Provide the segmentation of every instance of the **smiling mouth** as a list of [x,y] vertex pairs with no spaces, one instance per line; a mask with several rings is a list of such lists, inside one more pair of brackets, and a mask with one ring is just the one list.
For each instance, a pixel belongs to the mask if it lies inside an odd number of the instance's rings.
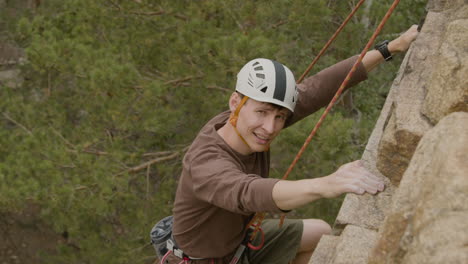
[[267,137],[261,136],[255,133],[252,134],[254,134],[256,138],[258,143],[263,144],[267,144],[269,141],[270,140],[269,137]]

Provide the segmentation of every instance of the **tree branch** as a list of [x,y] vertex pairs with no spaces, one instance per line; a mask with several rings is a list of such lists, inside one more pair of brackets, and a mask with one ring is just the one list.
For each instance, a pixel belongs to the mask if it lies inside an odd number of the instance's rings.
[[173,152],[169,155],[163,157],[159,157],[148,161],[141,164],[137,166],[133,167],[130,168],[117,174],[118,175],[120,175],[124,173],[132,173],[137,172],[146,168],[154,164],[166,161],[171,160],[176,158],[185,152],[189,147],[188,145],[187,147],[186,147],[179,151]]
[[127,172],[131,173],[139,171],[144,169],[153,164],[158,163],[165,161],[171,160],[179,156],[180,152],[176,152],[172,154],[167,156],[154,159],[151,160],[143,163],[137,166],[131,168],[126,171]]
[[171,84],[176,85],[180,83],[194,79],[202,78],[203,76],[204,75],[201,75],[197,76],[189,76],[178,79],[168,81],[163,84],[167,85]]
[[63,135],[52,127],[51,128],[53,133],[54,133],[62,139],[65,143],[67,145],[73,149],[74,151],[76,148],[76,146],[71,143],[66,139],[63,136]]
[[100,155],[107,155],[110,153],[106,152],[95,150],[84,149],[83,151],[82,149],[82,152],[91,154]]
[[177,13],[172,15],[175,16],[173,17],[180,19],[184,21],[188,21],[189,19],[188,17],[182,14]]
[[122,10],[121,6],[113,1],[112,0],[108,0],[108,2],[109,2],[120,11]]
[[229,93],[234,92],[230,89],[214,85],[212,85],[207,87],[209,89],[215,89],[225,92]]
[[149,200],[150,194],[149,196],[150,188],[149,190],[150,182],[150,172],[151,166],[147,166],[146,175],[146,199]]
[[276,23],[271,26],[272,28],[276,28],[289,22],[287,21],[289,20],[280,20],[280,21]]
[[130,11],[129,13],[132,14],[144,16],[157,16],[162,15],[167,13],[166,11],[162,10],[158,11],[148,12]]
[[163,151],[159,152],[155,152],[145,153],[142,155],[143,157],[154,156],[160,157],[161,156],[168,155],[174,152],[172,151]]
[[33,133],[23,125],[13,119],[5,112],[2,113],[5,118],[13,123],[24,130],[25,131],[30,135],[31,135],[32,137]]

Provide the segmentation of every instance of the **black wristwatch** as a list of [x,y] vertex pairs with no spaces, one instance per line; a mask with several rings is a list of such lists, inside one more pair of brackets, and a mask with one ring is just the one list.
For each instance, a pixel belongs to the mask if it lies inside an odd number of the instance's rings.
[[392,55],[388,49],[389,40],[384,40],[375,46],[375,49],[379,51],[382,55],[384,57],[385,61],[389,61],[393,59]]

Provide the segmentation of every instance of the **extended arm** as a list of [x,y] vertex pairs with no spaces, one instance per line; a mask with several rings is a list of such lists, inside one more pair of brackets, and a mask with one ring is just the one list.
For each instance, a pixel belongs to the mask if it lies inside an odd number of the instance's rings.
[[278,207],[284,210],[290,210],[307,204],[321,198],[331,198],[336,197],[344,193],[349,193],[364,194],[365,192],[375,194],[379,191],[383,191],[384,187],[383,181],[369,172],[362,166],[361,161],[355,161],[341,166],[337,171],[327,176],[319,178],[294,181],[280,181],[275,184],[272,191],[273,199]]
[[[388,48],[391,54],[394,55],[401,52],[405,52],[409,48],[410,44],[414,41],[418,34],[417,25],[413,25],[413,26],[400,36],[388,43]],[[375,67],[384,61],[384,59],[380,52],[376,50],[372,50],[367,52],[362,61],[365,68],[368,72],[372,71]]]

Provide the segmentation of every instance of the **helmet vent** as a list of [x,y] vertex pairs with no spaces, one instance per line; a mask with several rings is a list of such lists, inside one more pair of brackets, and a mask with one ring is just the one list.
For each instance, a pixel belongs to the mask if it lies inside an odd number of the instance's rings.
[[252,65],[255,66],[261,63],[257,62],[259,61],[256,62]]
[[263,70],[263,67],[261,66],[257,66],[259,67],[255,67],[254,70],[257,71]]
[[266,86],[261,89],[259,90],[262,91],[264,93],[266,93],[268,87]]
[[249,72],[248,83],[251,87],[254,87],[252,77],[252,76]]
[[258,78],[265,79],[265,74],[263,74],[257,73],[256,75]]

